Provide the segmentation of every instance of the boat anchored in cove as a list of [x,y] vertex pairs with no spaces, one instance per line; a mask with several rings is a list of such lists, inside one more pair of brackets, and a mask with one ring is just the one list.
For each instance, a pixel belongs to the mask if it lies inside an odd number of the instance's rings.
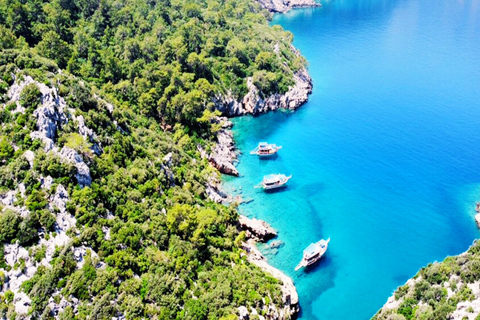
[[270,190],[280,188],[285,186],[289,179],[291,179],[292,175],[288,176],[287,176],[283,174],[269,174],[271,175],[264,176],[263,181],[258,185],[254,187],[257,188],[261,188],[265,190]]
[[303,252],[303,257],[300,263],[296,266],[295,271],[299,270],[300,268],[308,266],[313,264],[317,261],[324,255],[327,250],[329,241],[330,241],[330,237],[326,240],[322,239],[316,243],[313,243],[308,246]]
[[282,146],[278,146],[275,144],[269,144],[266,142],[260,142],[258,146],[253,150],[249,153],[255,156],[255,154],[259,156],[260,157],[268,157],[274,155],[278,152],[278,150],[282,148]]

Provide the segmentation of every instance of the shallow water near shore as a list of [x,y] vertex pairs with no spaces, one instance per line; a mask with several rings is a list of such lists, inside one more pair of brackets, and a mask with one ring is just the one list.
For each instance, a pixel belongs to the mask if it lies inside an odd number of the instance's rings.
[[[298,289],[302,311],[300,319],[370,319],[396,288],[430,262],[463,252],[479,235],[474,220],[474,204],[480,197],[479,147],[480,143],[480,1],[414,0],[334,0],[322,3],[322,8],[294,10],[284,15],[275,16],[273,24],[279,24],[294,34],[294,44],[309,61],[309,70],[314,82],[314,91],[308,103],[295,112],[276,112],[256,117],[247,116],[235,119],[234,133],[238,148],[243,152],[239,159],[240,178],[225,177],[225,189],[253,201],[238,208],[246,215],[266,220],[279,232],[278,239],[286,244],[277,250],[262,249],[271,264],[292,277]],[[303,249],[312,242],[330,237],[331,241],[326,257],[311,269],[295,272],[294,268],[301,258]],[[287,188],[278,192],[266,194],[253,187],[268,173],[294,174]],[[276,159],[262,160],[248,154],[261,140],[284,146]]]

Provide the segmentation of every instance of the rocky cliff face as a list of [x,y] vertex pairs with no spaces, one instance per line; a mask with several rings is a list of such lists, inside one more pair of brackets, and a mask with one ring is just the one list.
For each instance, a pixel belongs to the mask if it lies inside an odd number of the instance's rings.
[[[265,241],[277,235],[276,231],[264,221],[255,219],[251,219],[242,215],[238,218],[241,229],[246,230],[247,241],[242,245],[247,253],[247,260],[283,283],[281,287],[283,303],[283,308],[277,308],[272,304],[264,307],[261,311],[265,315],[264,319],[284,320],[294,318],[299,311],[299,301],[297,292],[292,279],[279,270],[269,265],[267,260],[256,247],[256,241]],[[249,311],[244,307],[239,307],[239,319],[250,319],[250,315],[258,315],[258,311],[254,309]]]
[[[230,117],[239,116],[247,114],[251,114],[255,115],[266,112],[276,110],[281,108],[286,109],[293,110],[299,107],[308,100],[308,96],[312,91],[312,80],[306,68],[302,68],[293,74],[294,83],[285,94],[275,94],[263,99],[258,89],[253,83],[253,78],[247,78],[247,84],[248,92],[240,102],[229,94],[225,96],[219,97],[215,100],[216,108],[225,115]],[[297,53],[296,48],[291,48]]]
[[258,0],[263,7],[271,12],[276,13],[284,13],[288,11],[293,8],[308,7],[319,7],[322,5],[312,0]]

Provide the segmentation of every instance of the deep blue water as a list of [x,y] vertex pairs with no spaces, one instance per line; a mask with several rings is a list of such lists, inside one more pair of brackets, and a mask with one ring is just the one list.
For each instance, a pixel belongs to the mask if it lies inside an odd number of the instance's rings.
[[[314,81],[314,92],[307,103],[294,113],[278,112],[256,117],[235,118],[235,138],[242,153],[238,168],[243,178],[225,178],[225,187],[255,201],[239,207],[244,214],[266,220],[280,232],[278,238],[286,244],[279,251],[263,249],[272,264],[292,277],[299,292],[303,319],[370,319],[396,288],[430,262],[463,252],[479,235],[473,219],[475,201],[480,199],[480,28],[480,0],[334,0],[322,3],[323,8],[295,10],[275,17],[274,21],[293,33],[295,45],[309,61],[309,69]],[[326,257],[315,267],[306,271],[293,272],[301,257],[303,249],[312,242],[328,236],[332,238]],[[253,188],[268,173],[294,174],[285,191],[267,194]],[[266,162],[248,154],[261,140],[282,145],[278,158]]]

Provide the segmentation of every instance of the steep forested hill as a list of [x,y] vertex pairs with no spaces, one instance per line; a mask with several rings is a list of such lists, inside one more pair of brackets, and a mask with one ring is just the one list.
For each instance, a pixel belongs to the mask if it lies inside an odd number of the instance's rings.
[[208,200],[204,186],[219,175],[197,151],[210,149],[221,126],[214,109],[215,97],[229,94],[240,97],[246,93],[246,78],[251,76],[262,94],[285,92],[292,81],[292,74],[305,63],[290,48],[291,34],[267,24],[268,13],[253,2],[244,0],[208,1],[98,0],[0,0],[0,289],[0,318],[110,319],[114,317],[132,319],[235,319],[240,306],[252,307],[267,317],[278,318],[282,304],[278,282],[247,262],[240,249],[243,236],[237,229],[237,214],[234,207],[225,207]]

